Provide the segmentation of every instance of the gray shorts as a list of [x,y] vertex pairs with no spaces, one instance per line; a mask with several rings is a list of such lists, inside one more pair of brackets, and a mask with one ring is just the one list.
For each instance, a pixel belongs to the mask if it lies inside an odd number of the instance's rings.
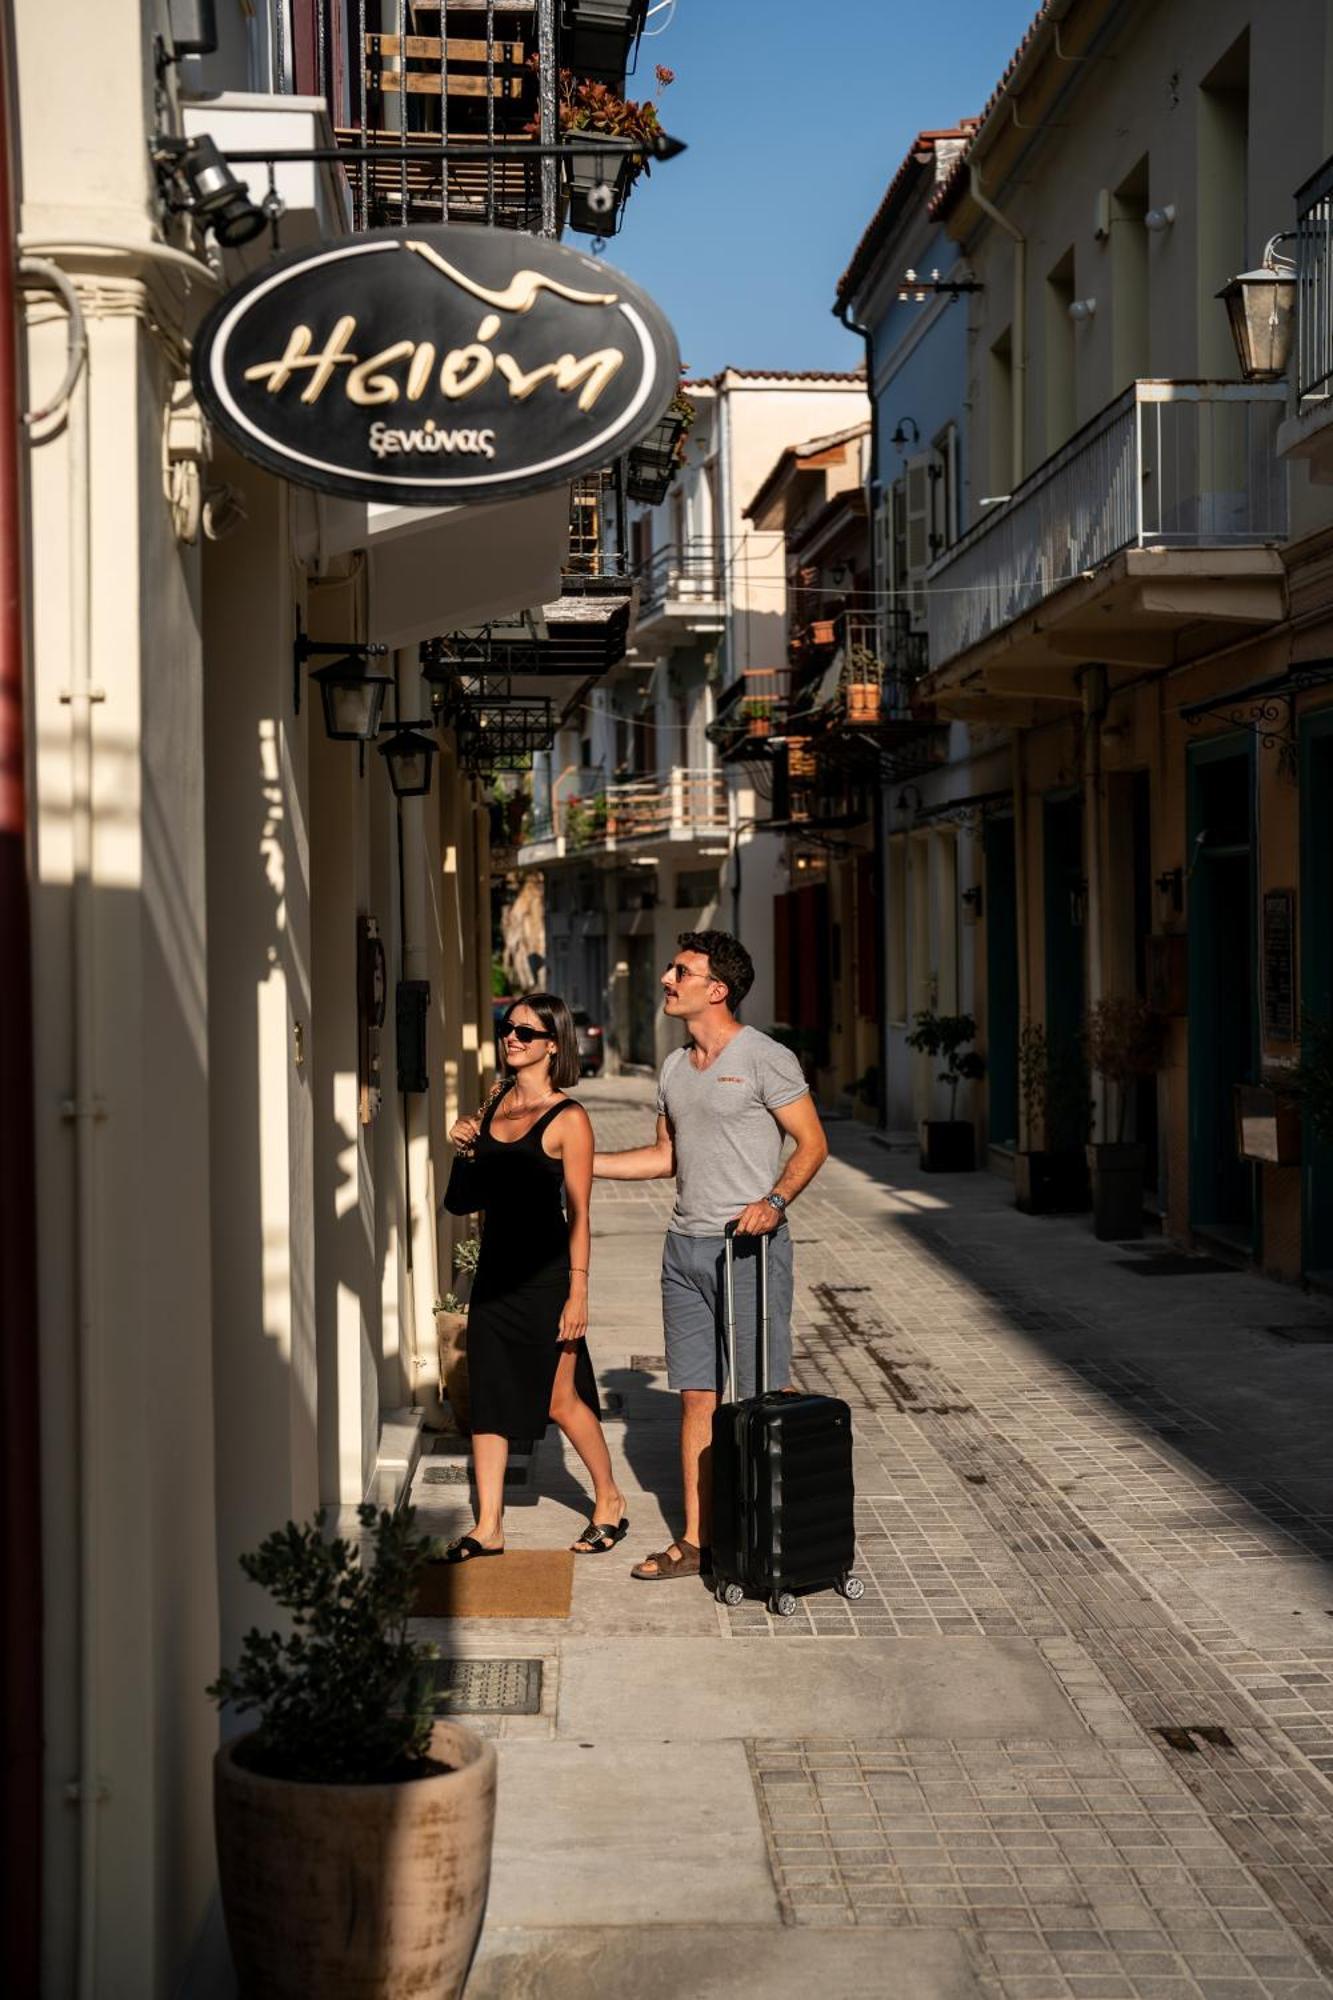
[[[737,1387],[725,1391],[726,1349],[722,1237],[691,1237],[668,1231],[665,1241],[661,1275],[664,1329],[669,1386],[676,1390],[708,1390],[737,1399]],[[769,1236],[769,1296],[770,1326],[766,1387],[779,1389],[790,1385],[793,1260],[789,1230],[784,1224]],[[740,1239],[735,1255],[735,1274],[739,1400],[755,1394],[755,1363],[758,1338],[758,1239]]]

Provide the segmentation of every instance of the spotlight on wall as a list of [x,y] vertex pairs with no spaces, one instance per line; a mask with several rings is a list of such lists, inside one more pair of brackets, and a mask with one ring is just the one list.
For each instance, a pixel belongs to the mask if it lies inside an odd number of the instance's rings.
[[1090,297],[1072,301],[1067,308],[1069,318],[1077,323],[1083,323],[1093,318],[1096,311],[1096,297]]
[[1148,210],[1143,218],[1145,228],[1153,233],[1163,233],[1171,228],[1176,218],[1176,207],[1172,202]]
[[252,202],[244,185],[238,180],[212,138],[205,133],[189,139],[159,134],[153,141],[152,153],[167,204],[176,212],[188,212],[201,229],[211,232],[222,248],[238,248],[255,239],[267,226],[268,218],[264,208]]

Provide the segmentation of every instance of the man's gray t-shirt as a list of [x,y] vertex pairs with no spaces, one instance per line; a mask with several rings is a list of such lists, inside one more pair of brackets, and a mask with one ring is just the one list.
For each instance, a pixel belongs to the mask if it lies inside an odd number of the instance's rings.
[[753,1028],[741,1027],[706,1071],[694,1068],[688,1048],[672,1051],[661,1068],[656,1109],[670,1120],[674,1135],[676,1167],[676,1201],[668,1230],[687,1236],[722,1236],[729,1221],[772,1189],[779,1173],[784,1137],[772,1113],[807,1093],[808,1087],[797,1058],[787,1048]]

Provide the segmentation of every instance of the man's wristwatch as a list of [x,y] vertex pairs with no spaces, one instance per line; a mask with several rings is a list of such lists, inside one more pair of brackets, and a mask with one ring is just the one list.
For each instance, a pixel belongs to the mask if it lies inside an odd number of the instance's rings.
[[780,1215],[784,1214],[788,1206],[787,1198],[775,1191],[767,1194],[763,1199],[773,1207]]

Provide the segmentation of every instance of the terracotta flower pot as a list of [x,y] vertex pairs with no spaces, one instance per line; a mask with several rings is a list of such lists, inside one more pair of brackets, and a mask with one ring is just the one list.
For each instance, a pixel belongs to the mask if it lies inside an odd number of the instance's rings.
[[850,723],[876,723],[880,718],[880,688],[873,682],[850,682],[847,687],[847,718]]
[[448,1403],[459,1433],[468,1437],[471,1433],[468,1361],[466,1343],[467,1317],[465,1313],[437,1311],[435,1317],[438,1351],[439,1379],[442,1393]]
[[433,1732],[432,1755],[452,1768],[439,1775],[386,1784],[323,1785],[270,1778],[245,1768],[235,1757],[249,1737],[222,1747],[215,1761],[214,1805],[222,1904],[242,2000],[454,2000],[462,1993],[481,1928],[489,1883],[495,1807],[496,1761],[494,1746],[456,1723],[440,1723]]

